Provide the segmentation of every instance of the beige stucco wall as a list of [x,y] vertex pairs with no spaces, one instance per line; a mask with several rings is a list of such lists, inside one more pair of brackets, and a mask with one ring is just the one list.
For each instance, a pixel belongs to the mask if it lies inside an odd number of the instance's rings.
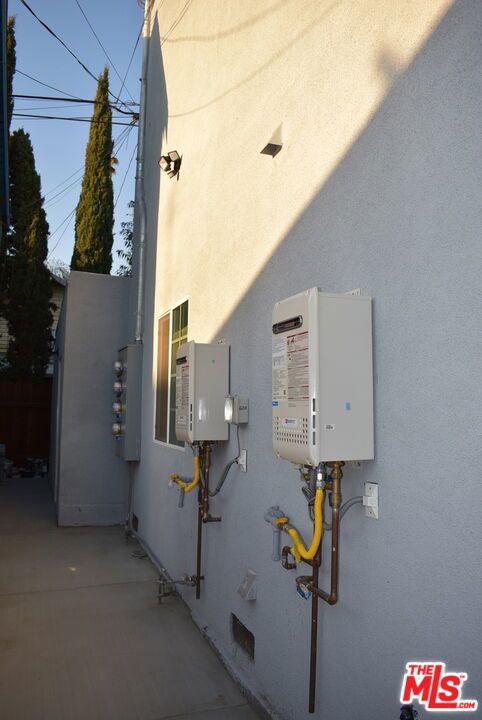
[[[157,268],[167,268],[156,288],[156,314],[161,312],[186,295],[202,296],[203,302],[191,307],[190,328],[193,337],[205,341],[213,338],[286,235],[370,121],[398,74],[403,72],[451,4],[450,0],[421,0],[395,3],[391,0],[367,0],[353,2],[298,0],[276,2],[207,0],[190,4],[181,21],[162,43],[162,55],[168,95],[168,129],[164,150],[177,149],[183,156],[180,182],[164,182],[160,196]],[[155,36],[158,26],[163,37],[186,5],[182,0],[173,0],[154,4]],[[258,154],[281,125],[283,151],[274,159]],[[157,88],[150,85],[151,100],[155,104]]]

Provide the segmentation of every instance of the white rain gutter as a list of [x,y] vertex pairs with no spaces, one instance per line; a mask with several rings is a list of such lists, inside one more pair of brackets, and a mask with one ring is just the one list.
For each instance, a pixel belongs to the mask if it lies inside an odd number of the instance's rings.
[[147,79],[149,55],[151,11],[153,0],[146,0],[143,29],[143,51],[139,119],[138,144],[136,164],[136,208],[139,213],[139,243],[137,299],[135,329],[135,343],[142,343],[143,337],[143,302],[145,278],[145,270],[147,211],[145,194],[144,173],[145,140],[147,97]]

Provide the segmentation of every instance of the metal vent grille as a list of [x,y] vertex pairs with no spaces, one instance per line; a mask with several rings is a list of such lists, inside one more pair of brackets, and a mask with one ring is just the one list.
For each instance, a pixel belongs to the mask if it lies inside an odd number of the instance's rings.
[[308,417],[300,419],[301,425],[301,429],[291,429],[282,424],[279,416],[273,416],[273,435],[274,439],[280,442],[296,444],[306,446],[308,445]]

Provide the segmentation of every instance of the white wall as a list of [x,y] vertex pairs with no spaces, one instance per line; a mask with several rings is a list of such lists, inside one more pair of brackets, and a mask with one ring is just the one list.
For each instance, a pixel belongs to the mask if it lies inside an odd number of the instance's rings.
[[[314,285],[336,293],[358,288],[374,298],[376,460],[358,471],[346,469],[343,489],[344,499],[360,493],[366,480],[380,483],[380,521],[368,521],[358,506],[343,520],[339,605],[320,609],[317,716],[342,720],[398,717],[400,684],[405,663],[412,659],[441,659],[452,669],[469,672],[464,694],[475,698],[482,687],[480,524],[480,404],[478,400],[480,341],[480,153],[482,4],[476,0],[369,1],[195,2],[155,2],[150,57],[146,170],[148,214],[148,245],[141,461],[133,490],[140,535],[173,576],[195,571],[196,498],[187,497],[184,510],[177,509],[177,492],[167,487],[169,472],[189,473],[191,455],[153,442],[155,343],[153,331],[158,316],[185,296],[190,296],[189,338],[202,342],[226,338],[231,345],[231,390],[250,397],[250,425],[240,434],[248,455],[248,474],[233,471],[212,508],[224,521],[205,527],[203,596],[196,603],[192,589],[182,591],[196,618],[249,688],[283,718],[307,718],[310,606],[295,593],[294,575],[271,561],[271,530],[262,519],[267,507],[278,502],[308,537],[310,529],[296,471],[286,462],[275,460],[271,447],[271,309],[275,301]],[[231,642],[229,613],[234,612],[257,637],[254,664]],[[176,149],[184,156],[179,183],[159,174],[160,152]],[[258,601],[248,605],[236,592],[248,567],[258,572]],[[259,153],[281,124],[284,149],[273,159]],[[234,439],[214,454],[214,474],[236,453]]]

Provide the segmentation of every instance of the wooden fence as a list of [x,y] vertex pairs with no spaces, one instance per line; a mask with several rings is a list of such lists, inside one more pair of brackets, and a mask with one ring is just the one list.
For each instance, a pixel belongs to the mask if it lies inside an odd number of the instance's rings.
[[20,382],[0,382],[0,443],[6,444],[6,457],[19,466],[23,466],[28,458],[49,458],[51,397],[52,385],[51,379],[47,379],[43,382],[36,383]]

